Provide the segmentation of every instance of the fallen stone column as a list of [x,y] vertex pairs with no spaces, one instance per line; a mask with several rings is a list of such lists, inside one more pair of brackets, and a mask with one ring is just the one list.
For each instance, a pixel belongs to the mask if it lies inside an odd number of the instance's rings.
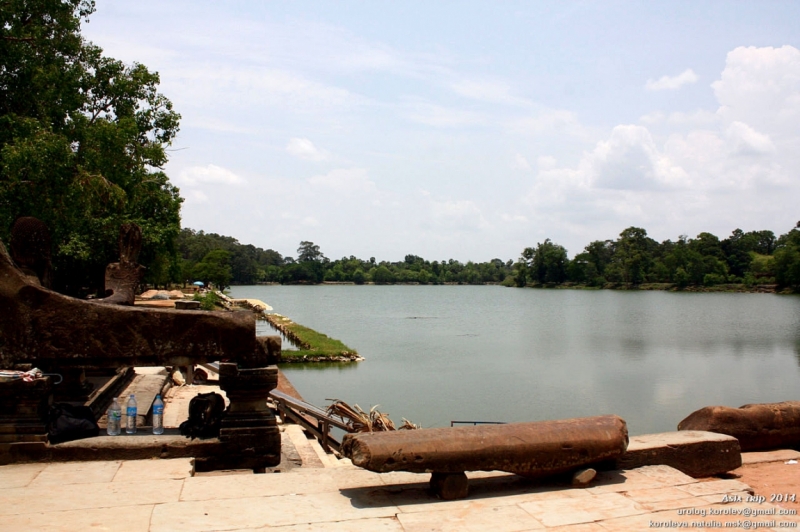
[[536,422],[449,428],[436,428],[416,430],[346,434],[342,445],[344,454],[357,466],[376,472],[406,471],[413,472],[451,472],[500,470],[526,476],[540,476],[569,471],[586,464],[616,458],[625,452],[628,442],[626,422],[617,416],[610,415],[596,417]]
[[678,431],[695,430],[712,432],[729,435],[738,439],[742,451],[749,451],[797,447],[800,443],[800,401],[788,401],[777,403],[750,404],[737,408],[718,406],[705,407],[692,413],[678,424]]
[[465,497],[467,493],[467,481],[464,471],[504,471],[530,477],[539,477],[568,472],[589,464],[615,459],[625,452],[628,442],[626,422],[615,415],[552,421],[464,427],[350,434],[345,435],[342,445],[343,454],[357,466],[376,472],[406,471],[413,472],[432,472],[431,487],[444,499]]

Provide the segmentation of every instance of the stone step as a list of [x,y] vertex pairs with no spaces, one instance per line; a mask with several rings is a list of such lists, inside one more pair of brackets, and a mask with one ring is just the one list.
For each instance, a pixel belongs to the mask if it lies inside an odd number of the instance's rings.
[[[121,425],[124,431],[127,422],[126,407],[130,394],[134,394],[137,402],[137,427],[150,425],[152,418],[152,404],[157,394],[161,394],[168,380],[168,376],[165,368],[136,368],[136,374],[126,388],[119,394],[118,401],[122,409]],[[106,413],[104,412],[97,423],[102,427],[106,427]]]
[[707,477],[730,471],[742,466],[742,456],[738,440],[730,436],[704,431],[677,431],[636,436],[631,437],[626,453],[616,459],[616,468],[625,470],[652,465],[667,465],[695,478]]

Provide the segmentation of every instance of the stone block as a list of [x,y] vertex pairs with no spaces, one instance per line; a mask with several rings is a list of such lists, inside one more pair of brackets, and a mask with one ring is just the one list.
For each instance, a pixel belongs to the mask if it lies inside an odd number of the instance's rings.
[[620,469],[630,469],[651,465],[667,465],[695,478],[711,476],[733,470],[741,466],[742,461],[738,439],[730,436],[704,431],[678,431],[644,435],[631,437],[626,453],[616,459],[616,467]]
[[176,300],[175,303],[175,308],[179,310],[199,310],[201,306],[201,301],[191,301],[193,300],[186,301]]
[[701,430],[730,435],[738,439],[742,451],[751,451],[792,448],[800,446],[800,401],[787,401],[776,403],[748,404],[738,408],[732,408],[724,406],[713,406],[705,407],[692,413],[678,424],[678,430]]

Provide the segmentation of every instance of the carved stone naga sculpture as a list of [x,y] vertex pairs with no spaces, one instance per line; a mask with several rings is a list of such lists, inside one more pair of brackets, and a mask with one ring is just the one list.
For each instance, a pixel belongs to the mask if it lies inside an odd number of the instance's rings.
[[136,289],[143,276],[145,268],[137,263],[142,244],[142,231],[136,224],[124,224],[120,227],[119,244],[120,255],[119,262],[108,264],[105,273],[105,298],[101,302],[113,304],[134,305]]
[[141,277],[142,267],[135,263],[141,244],[141,233],[138,227],[123,227],[120,237],[121,249],[120,262],[109,266],[106,272],[108,298],[91,301],[72,298],[49,289],[49,236],[42,222],[29,217],[13,234],[15,262],[0,241],[0,367],[10,368],[19,363],[32,363],[52,367],[95,368],[129,366],[165,366],[194,364],[222,360],[236,361],[241,367],[261,367],[272,363],[264,342],[257,341],[255,334],[255,316],[246,312],[223,313],[141,308],[132,306],[135,287]]

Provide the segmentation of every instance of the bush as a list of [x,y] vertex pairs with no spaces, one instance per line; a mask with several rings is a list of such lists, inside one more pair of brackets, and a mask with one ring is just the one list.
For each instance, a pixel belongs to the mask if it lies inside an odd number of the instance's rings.
[[704,276],[703,281],[704,286],[711,286],[719,284],[722,284],[726,282],[725,276],[719,274],[713,273],[709,273]]
[[378,267],[372,275],[372,279],[375,284],[393,284],[395,281],[394,276],[389,269],[385,266],[381,265],[382,266]]
[[356,269],[352,276],[352,279],[354,283],[358,285],[362,285],[365,283],[366,277],[362,269],[358,268],[360,269]]
[[216,309],[217,305],[220,301],[220,298],[213,292],[208,292],[204,294],[198,293],[194,295],[193,300],[201,302],[201,309],[209,311]]
[[516,282],[514,276],[512,275],[507,275],[503,281],[500,284],[505,287],[512,287],[516,286]]

